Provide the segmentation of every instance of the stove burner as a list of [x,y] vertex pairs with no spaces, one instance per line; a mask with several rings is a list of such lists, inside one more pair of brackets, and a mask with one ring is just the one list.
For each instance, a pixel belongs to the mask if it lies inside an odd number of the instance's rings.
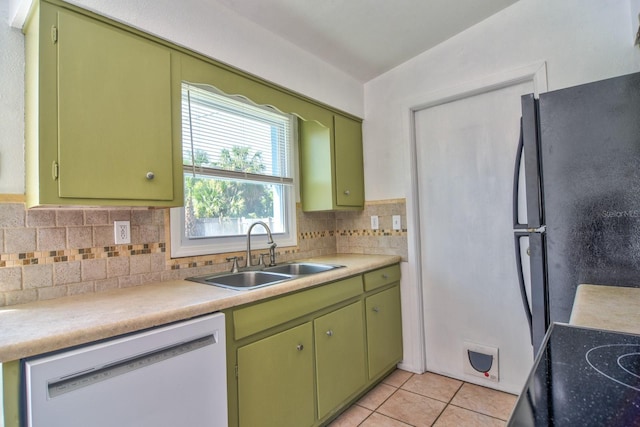
[[624,386],[640,392],[640,345],[636,344],[611,344],[595,347],[586,352],[585,358],[588,364],[599,373],[609,379]]

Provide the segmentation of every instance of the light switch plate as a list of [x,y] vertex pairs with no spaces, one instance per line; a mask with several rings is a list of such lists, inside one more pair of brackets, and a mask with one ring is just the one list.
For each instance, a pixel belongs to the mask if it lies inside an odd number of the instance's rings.
[[392,226],[393,230],[401,230],[401,216],[399,215],[393,215],[392,218]]
[[127,244],[131,243],[131,238],[130,221],[114,221],[114,236],[115,244]]
[[378,216],[374,216],[376,215],[372,216],[371,217],[371,229],[374,230],[378,230],[379,228],[379,220]]

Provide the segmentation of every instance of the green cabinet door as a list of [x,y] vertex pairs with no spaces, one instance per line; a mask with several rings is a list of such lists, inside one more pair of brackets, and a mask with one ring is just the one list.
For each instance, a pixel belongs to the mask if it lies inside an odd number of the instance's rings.
[[364,205],[364,179],[361,122],[339,115],[333,115],[332,124],[325,126],[315,121],[299,120],[300,150],[300,181],[302,209],[306,211],[361,210]]
[[58,104],[59,196],[63,198],[123,199],[148,200],[172,200],[173,194],[172,143],[171,55],[169,50],[141,38],[70,11],[60,10],[58,14],[58,35],[57,43],[58,59],[57,82]]
[[246,427],[300,427],[311,426],[314,422],[315,411],[314,402],[313,336],[311,321],[301,325],[241,347],[237,349],[239,427]]
[[335,171],[336,201],[338,206],[345,206],[360,207],[364,206],[364,179],[363,158],[362,135],[361,123],[342,116],[334,115],[334,122],[335,148]]
[[402,359],[402,331],[401,320],[400,289],[398,285],[368,297],[365,302],[366,314],[367,338],[369,369],[369,379],[372,379],[389,369]]
[[321,419],[363,387],[367,380],[366,376],[363,310],[362,300],[313,320],[316,356],[316,366],[318,409],[318,417]]

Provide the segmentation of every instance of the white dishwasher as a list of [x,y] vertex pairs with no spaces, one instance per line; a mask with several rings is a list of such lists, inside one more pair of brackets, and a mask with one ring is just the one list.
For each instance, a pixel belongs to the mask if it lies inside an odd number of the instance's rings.
[[26,425],[32,427],[124,427],[227,426],[227,403],[225,334],[224,314],[217,313],[70,350],[25,360],[24,367],[26,391],[25,410]]

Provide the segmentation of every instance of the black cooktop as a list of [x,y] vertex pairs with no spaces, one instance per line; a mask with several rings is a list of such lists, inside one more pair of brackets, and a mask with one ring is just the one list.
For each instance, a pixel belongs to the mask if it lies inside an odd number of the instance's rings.
[[605,427],[622,426],[627,427],[640,426],[640,335],[636,335],[585,328],[556,323],[552,325],[545,339],[545,343],[536,359],[533,369],[516,404],[508,426],[591,426]]

